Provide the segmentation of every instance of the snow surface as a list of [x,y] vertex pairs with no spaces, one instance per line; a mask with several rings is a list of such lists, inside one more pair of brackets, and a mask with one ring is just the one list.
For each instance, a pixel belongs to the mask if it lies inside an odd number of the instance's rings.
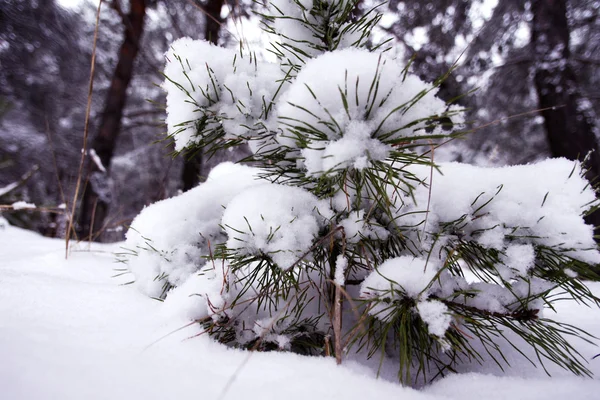
[[[201,336],[186,340],[198,332],[198,327],[190,326],[169,334],[188,323],[182,319],[166,319],[162,312],[163,304],[140,293],[132,287],[120,285],[128,278],[111,278],[115,268],[113,251],[118,251],[118,245],[93,245],[89,252],[85,243],[72,249],[69,259],[64,259],[64,241],[46,238],[2,223],[0,227],[0,353],[0,385],[3,399],[19,400],[42,399],[218,399],[232,377],[236,376],[223,398],[268,399],[354,399],[399,398],[407,400],[554,399],[596,399],[600,390],[600,379],[576,378],[561,370],[551,369],[555,377],[550,378],[508,349],[505,354],[513,366],[502,373],[494,364],[462,366],[463,374],[449,376],[420,391],[374,377],[374,372],[349,361],[337,367],[333,359],[304,357],[288,353],[249,353],[227,348]],[[558,306],[560,320],[581,326],[593,334],[600,335],[600,311],[564,302]],[[598,348],[582,345],[577,347],[588,360],[599,352]],[[590,360],[590,368],[600,375],[600,360]],[[600,294],[600,285],[594,284],[591,289]]]

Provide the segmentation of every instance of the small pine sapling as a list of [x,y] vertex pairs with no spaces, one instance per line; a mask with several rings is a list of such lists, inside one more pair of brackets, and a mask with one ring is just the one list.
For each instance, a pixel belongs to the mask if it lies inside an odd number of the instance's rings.
[[544,366],[547,360],[580,375],[590,375],[585,359],[571,343],[573,337],[589,341],[596,339],[580,329],[552,319],[546,311],[565,298],[595,307],[600,303],[584,282],[600,280],[592,267],[600,262],[592,227],[585,224],[583,216],[597,207],[596,194],[585,179],[582,164],[561,159],[547,160],[537,164],[494,169],[434,161],[435,150],[443,143],[466,133],[460,109],[435,97],[443,78],[426,84],[378,46],[371,46],[371,31],[381,17],[375,8],[359,16],[354,0],[273,0],[262,15],[263,29],[274,37],[269,50],[276,61],[266,62],[242,45],[236,50],[220,48],[203,41],[179,39],[168,50],[164,87],[167,93],[168,129],[178,151],[213,151],[246,143],[252,149],[252,167],[224,164],[212,171],[206,183],[182,195],[148,207],[135,219],[126,241],[136,256],[124,256],[141,289],[201,324],[218,341],[246,349],[283,350],[310,355],[349,356],[395,360],[400,381],[408,384],[442,375],[458,363],[489,358],[502,367],[508,363],[502,351],[510,346],[530,360]]

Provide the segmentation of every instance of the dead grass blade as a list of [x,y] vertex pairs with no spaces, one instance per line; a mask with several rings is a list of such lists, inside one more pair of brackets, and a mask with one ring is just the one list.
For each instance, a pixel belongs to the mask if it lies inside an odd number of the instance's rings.
[[100,0],[97,9],[95,26],[92,53],[90,71],[90,76],[84,128],[83,143],[80,162],[75,190],[71,207],[71,211],[68,217],[68,226],[65,238],[65,258],[68,258],[69,243],[72,232],[76,238],[76,233],[74,227],[74,218],[84,169],[87,149],[87,142],[89,130],[89,122],[91,109],[96,57],[97,41],[99,29],[100,13],[103,0]]

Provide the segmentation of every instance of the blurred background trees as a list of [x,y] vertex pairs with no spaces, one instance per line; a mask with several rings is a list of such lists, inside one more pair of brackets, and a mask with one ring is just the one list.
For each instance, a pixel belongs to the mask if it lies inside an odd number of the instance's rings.
[[[390,50],[407,62],[412,59],[414,71],[429,82],[454,69],[441,88],[440,96],[447,100],[455,99],[466,108],[473,134],[438,149],[435,157],[485,165],[504,165],[530,162],[553,155],[582,159],[590,151],[598,148],[600,101],[600,0],[437,0],[392,0],[380,8],[385,13],[375,43],[391,36]],[[160,87],[165,52],[170,42],[179,37],[205,38],[214,43],[234,45],[242,37],[263,57],[269,57],[252,10],[261,6],[251,1],[197,0],[105,0],[101,12],[88,146],[94,149],[107,173],[100,172],[94,162],[85,168],[86,189],[96,186],[96,199],[86,199],[79,220],[79,238],[92,233],[101,240],[120,240],[129,221],[146,205],[197,185],[213,165],[225,159],[239,159],[246,154],[223,152],[210,160],[197,153],[173,159],[171,143],[164,140],[164,96]],[[23,199],[48,208],[71,202],[79,168],[97,1],[82,0],[65,9],[66,0],[0,0],[0,205]],[[12,222],[55,237],[65,235],[65,215],[29,211],[3,213]],[[139,38],[132,37],[136,7],[145,7]],[[124,76],[119,69],[128,35],[132,38],[127,55],[131,67]],[[600,158],[590,155],[590,179],[600,174]],[[356,12],[365,12],[380,3],[371,0],[361,0]],[[106,216],[94,215],[100,200],[106,207]],[[115,95],[115,78],[126,85]],[[20,182],[17,189],[5,191],[8,185]],[[93,214],[95,218],[95,229],[88,228]]]

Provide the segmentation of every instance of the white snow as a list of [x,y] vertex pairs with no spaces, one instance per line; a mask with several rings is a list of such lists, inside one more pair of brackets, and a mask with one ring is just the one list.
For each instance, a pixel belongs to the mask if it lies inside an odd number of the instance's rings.
[[204,265],[214,246],[225,239],[220,226],[225,205],[231,201],[233,197],[246,188],[262,182],[256,178],[257,169],[229,163],[223,163],[211,171],[205,183],[178,196],[155,203],[145,208],[134,220],[126,235],[127,239],[123,246],[123,257],[136,278],[136,285],[145,293],[152,297],[162,297],[166,282],[171,285],[181,284],[193,273],[199,270]]
[[106,169],[102,163],[101,159],[100,158],[97,154],[95,150],[93,148],[89,150],[89,154],[91,158],[96,166],[102,173],[106,173],[107,172]]
[[188,279],[181,285],[171,290],[164,302],[165,307],[162,314],[166,316],[171,315],[179,315],[188,320],[200,320],[210,316],[214,312],[219,311],[225,306],[225,299],[223,295],[224,278],[226,274],[227,268],[220,263],[212,269],[212,265],[207,265],[197,273],[190,275]]
[[418,302],[417,306],[417,310],[420,316],[427,325],[430,333],[439,337],[443,337],[451,322],[452,322],[452,318],[446,305],[439,301],[434,300]]
[[[403,66],[397,61],[382,54],[354,48],[350,48],[323,54],[307,62],[281,99],[277,111],[281,125],[285,130],[278,135],[279,144],[293,148],[297,147],[297,132],[308,129],[308,133],[304,133],[309,142],[301,152],[308,175],[320,175],[334,172],[350,167],[361,169],[368,167],[370,161],[378,161],[386,159],[393,147],[381,141],[381,135],[388,140],[413,137],[424,134],[425,118],[444,113],[446,109],[445,103],[436,97],[434,87],[411,74],[403,77]],[[411,102],[420,94],[424,94],[417,107],[411,107]]]
[[90,1],[88,0],[58,0],[58,3],[63,7],[71,9],[75,9],[81,5],[84,1]]
[[2,196],[18,187],[19,182],[14,182],[0,188],[0,196]]
[[[220,48],[205,42],[183,38],[174,42],[166,56],[165,79],[163,86],[167,93],[167,117],[168,133],[174,137],[176,151],[198,144],[209,131],[223,130],[223,139],[250,139],[248,143],[254,152],[272,149],[260,136],[267,131],[276,132],[277,145],[297,151],[301,166],[306,168],[307,174],[317,176],[350,167],[361,170],[368,167],[370,162],[385,160],[393,149],[392,141],[404,138],[409,141],[425,133],[428,118],[442,115],[448,110],[455,114],[457,107],[449,106],[435,96],[437,89],[412,74],[405,74],[404,65],[398,60],[381,53],[355,48],[348,48],[324,53],[309,60],[295,77],[288,65],[261,61],[234,50]],[[298,7],[293,1],[281,0],[284,9],[291,7],[298,11]],[[297,25],[297,21],[281,18],[276,23]],[[461,123],[461,116],[455,115],[452,120],[456,124]],[[435,126],[434,134],[445,134],[439,126]],[[417,97],[419,106],[412,106]]]
[[535,250],[531,244],[523,244],[517,245],[509,245],[506,250],[505,254],[506,258],[504,263],[511,268],[516,270],[519,276],[526,276],[528,271],[534,266],[535,258]]
[[340,254],[337,258],[335,264],[335,270],[334,281],[336,285],[340,286],[344,286],[345,282],[345,276],[346,270],[348,266],[348,260],[344,255]]
[[[146,297],[130,286],[121,286],[129,277],[111,278],[115,268],[113,252],[119,247],[93,244],[92,251],[72,251],[68,260],[64,260],[64,241],[44,238],[36,234],[9,226],[0,232],[0,355],[0,384],[3,399],[17,400],[48,399],[74,400],[85,399],[217,399],[229,387],[222,399],[274,399],[304,400],[312,398],[361,400],[375,398],[399,398],[409,400],[453,400],[508,399],[533,400],[564,399],[583,400],[594,399],[600,391],[600,380],[578,378],[556,368],[551,368],[552,379],[519,357],[513,349],[506,347],[503,353],[511,362],[512,367],[503,372],[493,363],[465,365],[459,369],[462,373],[448,376],[419,391],[377,378],[374,371],[349,361],[337,367],[333,359],[304,357],[288,353],[249,353],[224,347],[204,336],[192,337],[200,332],[199,326],[187,326],[187,320],[165,318],[162,309],[167,305]],[[558,319],[580,326],[596,336],[600,335],[600,311],[572,303],[558,304]],[[591,360],[599,349],[577,341],[577,346],[595,373],[600,375],[600,360]],[[590,286],[596,294],[600,294],[600,285],[596,284]]]
[[13,203],[12,203],[11,207],[15,210],[31,209],[35,209],[36,207],[36,205],[32,203],[30,203],[23,201],[18,201]]
[[166,79],[162,86],[167,93],[167,122],[169,134],[173,135],[176,150],[181,150],[186,147],[198,142],[196,121],[207,116],[206,129],[224,128],[227,138],[236,138],[241,135],[252,136],[251,128],[265,113],[264,105],[270,103],[281,83],[277,81],[285,75],[280,69],[278,64],[259,62],[248,54],[215,46],[208,42],[186,38],[181,38],[172,43],[170,50],[166,54],[166,64],[164,72]]
[[[355,212],[351,212],[348,217],[340,221],[339,225],[344,228],[345,238],[348,243],[355,243],[366,238],[374,240],[385,240],[389,235],[389,231],[380,226],[378,226],[371,220],[365,218],[365,210],[358,210]],[[336,205],[336,209],[343,210],[347,208],[345,199],[342,199],[340,203]]]
[[274,47],[283,54],[282,58],[289,60],[294,64],[303,64],[308,58],[320,55],[327,46],[319,37],[321,33],[314,27],[320,27],[327,24],[337,27],[336,32],[331,34],[334,41],[338,41],[337,49],[341,49],[353,45],[357,47],[367,39],[362,36],[360,30],[348,23],[339,20],[342,10],[348,6],[349,1],[345,0],[337,1],[326,0],[324,3],[328,5],[329,9],[327,13],[311,12],[313,5],[313,0],[271,0],[269,3],[270,7],[267,14],[275,18],[273,25],[276,31],[278,44]]
[[394,299],[404,295],[414,298],[418,298],[421,296],[427,297],[427,290],[430,283],[434,278],[437,271],[431,266],[427,266],[426,260],[407,256],[403,256],[387,260],[383,263],[364,280],[361,287],[361,295],[366,298],[378,296]]
[[[560,158],[544,160],[535,164],[495,168],[485,168],[456,163],[439,163],[440,172],[426,166],[411,166],[406,169],[413,172],[423,183],[414,189],[412,195],[403,193],[394,186],[389,187],[389,196],[397,205],[398,226],[413,227],[425,219],[424,214],[428,211],[427,231],[435,232],[437,224],[446,223],[463,219],[465,223],[463,230],[456,233],[473,239],[484,247],[505,250],[511,244],[531,244],[566,249],[565,254],[592,264],[600,262],[600,256],[593,238],[593,228],[585,223],[582,215],[588,205],[595,200],[595,193],[585,178],[581,176],[581,167],[579,163]],[[531,260],[525,248],[521,248],[524,265],[508,265],[516,270],[523,271],[530,267]],[[508,260],[516,261],[517,254],[519,247],[509,250]],[[433,172],[433,182],[431,190],[426,186]]]
[[300,188],[266,183],[249,189],[241,193],[228,204],[223,216],[222,222],[228,236],[227,247],[238,250],[240,254],[258,254],[262,253],[270,256],[281,269],[286,270],[302,260],[310,260],[310,250],[321,228],[327,225],[328,220],[333,214],[325,201],[319,201],[312,193]]

